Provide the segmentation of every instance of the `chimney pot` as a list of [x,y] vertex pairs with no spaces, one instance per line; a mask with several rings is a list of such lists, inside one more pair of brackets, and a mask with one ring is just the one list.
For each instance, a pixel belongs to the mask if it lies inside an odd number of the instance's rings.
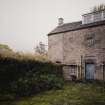
[[63,18],[59,18],[58,20],[58,24],[59,26],[63,25],[64,21],[63,23],[64,19]]

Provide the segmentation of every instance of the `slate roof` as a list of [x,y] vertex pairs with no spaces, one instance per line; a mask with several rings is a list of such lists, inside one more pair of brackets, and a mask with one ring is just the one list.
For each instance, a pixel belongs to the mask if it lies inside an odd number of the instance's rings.
[[61,33],[72,31],[78,30],[86,28],[100,26],[101,25],[105,25],[105,19],[104,21],[100,21],[92,23],[86,24],[82,24],[82,21],[75,22],[69,23],[64,24],[60,26],[58,26],[48,34],[48,36],[56,34]]

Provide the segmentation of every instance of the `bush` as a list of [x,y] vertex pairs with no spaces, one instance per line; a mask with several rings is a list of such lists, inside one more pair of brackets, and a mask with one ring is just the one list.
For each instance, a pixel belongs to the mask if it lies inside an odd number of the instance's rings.
[[36,61],[32,59],[19,59],[7,57],[0,57],[0,93],[3,94],[12,94],[16,97],[25,96],[29,96],[33,94],[39,93],[39,92],[51,89],[58,89],[62,88],[63,84],[62,70],[62,66],[53,64],[50,62],[46,62]]

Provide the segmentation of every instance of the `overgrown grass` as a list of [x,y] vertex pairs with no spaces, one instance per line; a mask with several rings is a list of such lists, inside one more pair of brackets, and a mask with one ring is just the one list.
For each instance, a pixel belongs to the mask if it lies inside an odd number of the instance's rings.
[[19,100],[3,102],[0,102],[0,105],[105,105],[105,84],[101,83],[91,82],[93,83],[76,83],[70,82],[72,83],[66,83],[63,89],[59,90],[53,90],[45,92],[43,92],[34,96],[27,98],[23,98]]

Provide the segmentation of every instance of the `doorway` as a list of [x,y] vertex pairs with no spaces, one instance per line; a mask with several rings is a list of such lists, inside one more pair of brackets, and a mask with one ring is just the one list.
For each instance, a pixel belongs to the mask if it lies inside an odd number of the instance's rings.
[[94,75],[95,67],[94,63],[86,63],[85,66],[85,76],[86,80],[93,80],[94,79]]

